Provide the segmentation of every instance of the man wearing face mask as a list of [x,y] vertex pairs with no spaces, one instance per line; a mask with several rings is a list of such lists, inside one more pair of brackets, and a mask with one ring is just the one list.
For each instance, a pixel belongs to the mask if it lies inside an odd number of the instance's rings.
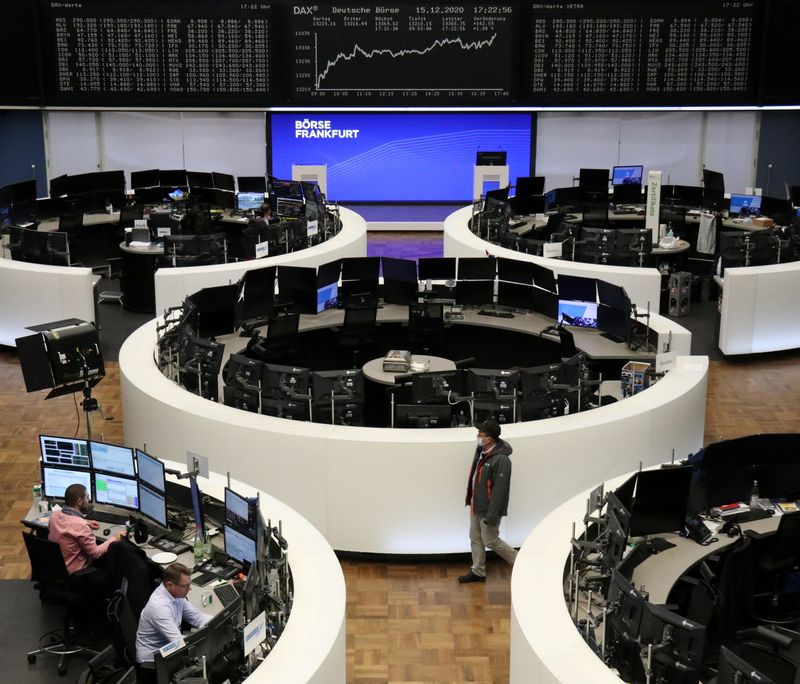
[[500,438],[501,428],[495,419],[488,419],[479,428],[476,448],[469,476],[465,504],[470,507],[470,536],[472,559],[472,567],[468,573],[458,577],[459,583],[484,582],[486,578],[486,548],[492,550],[512,566],[518,552],[498,536],[501,518],[507,514],[511,473],[511,462],[509,457],[512,452],[511,446]]

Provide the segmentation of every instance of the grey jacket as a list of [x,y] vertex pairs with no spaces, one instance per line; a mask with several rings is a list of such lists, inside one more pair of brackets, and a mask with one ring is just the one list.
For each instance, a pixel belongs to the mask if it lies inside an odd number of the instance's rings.
[[[512,465],[509,457],[513,451],[511,445],[499,438],[495,446],[488,456],[484,458],[480,447],[476,448],[471,467],[467,485],[465,505],[472,506],[471,512],[492,526],[499,525],[501,517],[507,515],[510,487],[511,471]],[[473,479],[475,483],[475,489],[473,498]]]

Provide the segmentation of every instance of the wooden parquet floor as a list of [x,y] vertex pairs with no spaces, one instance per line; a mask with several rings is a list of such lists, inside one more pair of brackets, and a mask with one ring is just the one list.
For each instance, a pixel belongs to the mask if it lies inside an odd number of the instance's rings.
[[[465,563],[437,561],[412,563],[365,562],[346,559],[342,561],[347,587],[347,680],[352,684],[447,682],[465,681],[498,684],[508,681],[509,655],[510,569],[500,561],[491,562],[487,584],[457,585],[456,577],[467,570]],[[0,349],[0,478],[6,495],[0,499],[0,579],[28,578],[29,566],[21,541],[19,520],[29,508],[31,487],[38,474],[38,433],[74,435],[78,426],[77,408],[71,396],[44,401],[45,392],[26,394],[15,352]],[[800,352],[712,363],[709,378],[705,442],[762,432],[797,432],[800,427]],[[95,414],[94,432],[112,442],[122,441],[122,430],[118,365],[107,363],[107,376],[94,390],[108,419]],[[79,434],[85,436],[85,425],[81,422]]]

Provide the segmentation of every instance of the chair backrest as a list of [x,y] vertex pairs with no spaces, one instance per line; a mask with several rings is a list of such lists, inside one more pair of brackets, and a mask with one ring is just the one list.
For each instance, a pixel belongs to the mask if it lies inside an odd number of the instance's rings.
[[784,513],[781,517],[776,534],[775,547],[778,552],[786,553],[788,555],[795,555],[800,554],[800,511],[793,513]]
[[68,581],[69,577],[61,550],[58,544],[30,533],[23,532],[22,534],[31,565],[32,580],[46,584],[64,584]]
[[63,232],[74,232],[80,230],[83,225],[83,214],[66,214],[59,217],[58,231]]
[[357,335],[371,332],[375,330],[378,309],[377,304],[372,306],[346,306],[345,311],[342,333],[346,335]]
[[133,226],[133,221],[143,219],[143,212],[144,206],[141,204],[135,204],[133,205],[127,205],[122,207],[120,211],[120,217],[119,221],[121,226],[125,227],[127,225]]

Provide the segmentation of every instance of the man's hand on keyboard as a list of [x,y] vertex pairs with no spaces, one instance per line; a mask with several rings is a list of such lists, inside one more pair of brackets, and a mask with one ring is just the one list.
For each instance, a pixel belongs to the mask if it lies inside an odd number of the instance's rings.
[[93,520],[87,520],[88,524],[91,529],[95,530],[99,529],[99,524],[97,521]]

